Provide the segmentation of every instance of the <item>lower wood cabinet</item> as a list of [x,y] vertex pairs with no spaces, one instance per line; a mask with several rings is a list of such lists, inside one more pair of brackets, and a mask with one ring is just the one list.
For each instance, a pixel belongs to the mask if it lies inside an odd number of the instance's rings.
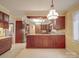
[[65,36],[63,35],[28,35],[27,38],[27,42],[26,47],[29,48],[65,48]]
[[4,39],[0,39],[0,55],[7,51],[11,48],[12,44],[12,39],[10,38],[6,38]]

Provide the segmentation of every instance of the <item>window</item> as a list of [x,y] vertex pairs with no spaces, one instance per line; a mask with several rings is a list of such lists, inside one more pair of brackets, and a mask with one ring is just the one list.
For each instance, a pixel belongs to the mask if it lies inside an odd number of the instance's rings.
[[79,41],[79,11],[74,14],[73,23],[73,34],[74,40]]

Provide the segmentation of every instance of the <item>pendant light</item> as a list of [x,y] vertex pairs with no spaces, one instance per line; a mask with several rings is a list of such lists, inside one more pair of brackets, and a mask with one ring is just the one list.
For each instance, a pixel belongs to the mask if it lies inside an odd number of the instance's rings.
[[59,15],[54,8],[53,0],[52,1],[52,3],[51,8],[47,16],[48,20],[52,20],[57,19]]

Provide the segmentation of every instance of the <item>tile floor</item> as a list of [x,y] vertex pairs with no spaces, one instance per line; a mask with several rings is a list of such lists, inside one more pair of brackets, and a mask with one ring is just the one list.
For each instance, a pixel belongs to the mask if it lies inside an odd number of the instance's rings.
[[70,52],[64,49],[28,49],[30,48],[26,49],[25,47],[25,43],[23,44],[17,44],[13,45],[12,49],[1,55],[0,58],[78,58],[79,56],[75,54],[73,54]]

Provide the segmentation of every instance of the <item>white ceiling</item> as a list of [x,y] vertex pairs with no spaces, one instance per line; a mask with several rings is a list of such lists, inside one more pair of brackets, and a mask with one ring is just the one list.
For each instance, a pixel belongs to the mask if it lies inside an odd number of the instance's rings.
[[[17,14],[18,15],[19,15],[30,12],[30,11],[32,12],[35,11],[33,12],[38,11],[44,11],[42,12],[47,11],[50,9],[51,1],[52,0],[0,0],[0,4],[6,7],[10,10]],[[79,0],[54,0],[54,5],[55,9],[59,12],[61,11],[65,11],[71,6],[74,4],[79,3]]]

